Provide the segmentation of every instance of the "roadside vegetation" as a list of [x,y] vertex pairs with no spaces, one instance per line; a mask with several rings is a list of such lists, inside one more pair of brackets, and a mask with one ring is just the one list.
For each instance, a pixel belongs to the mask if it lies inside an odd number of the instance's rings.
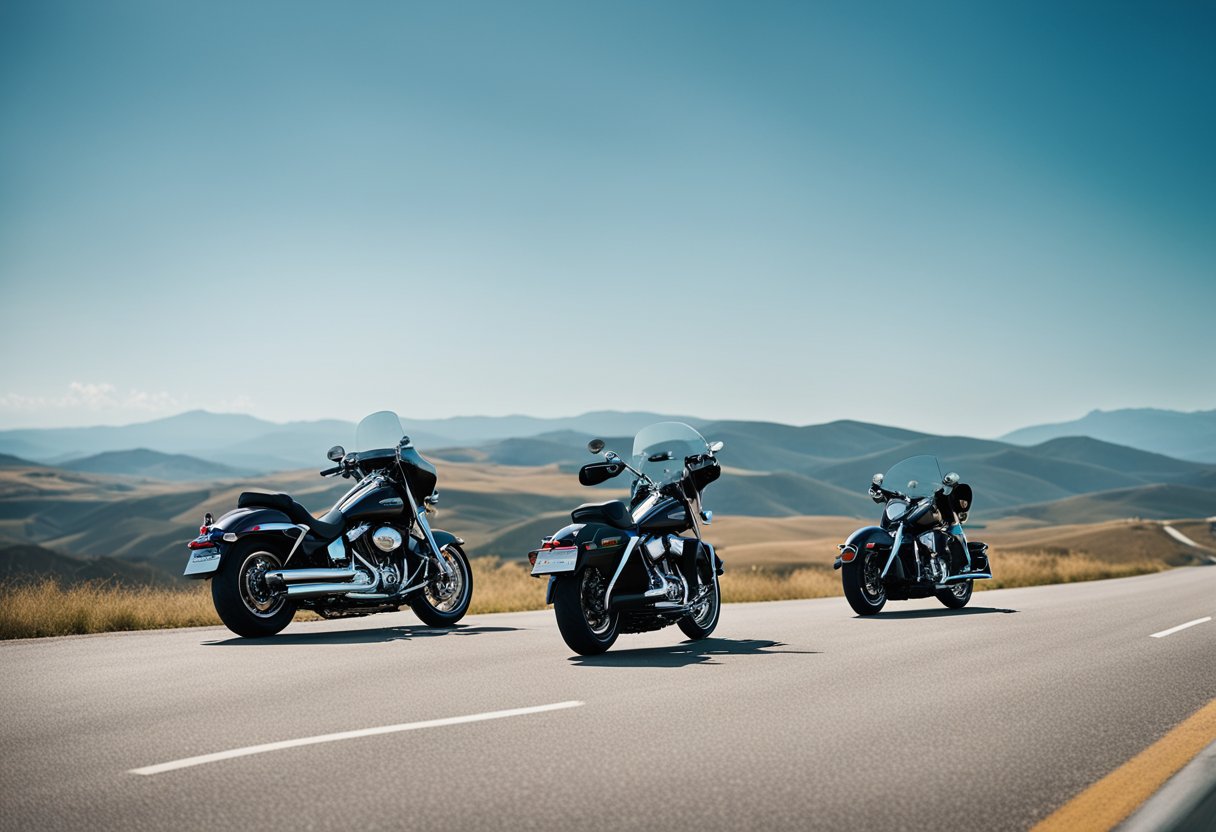
[[[68,585],[50,580],[34,583],[0,584],[0,639],[30,638],[115,631],[218,625],[208,585],[202,582],[180,588],[132,587],[97,581]],[[977,589],[1009,588],[1125,577],[1168,569],[1162,560],[1150,560],[1110,563],[1087,554],[1043,550],[1026,552],[1014,551],[993,554],[996,579],[978,582]],[[724,602],[751,602],[825,597],[841,595],[840,575],[829,567],[816,566],[784,571],[757,567],[729,568],[721,579]],[[532,578],[523,562],[486,557],[473,559],[474,595],[469,614],[531,610],[544,608],[545,581]],[[314,613],[300,612],[296,620],[315,620]]]

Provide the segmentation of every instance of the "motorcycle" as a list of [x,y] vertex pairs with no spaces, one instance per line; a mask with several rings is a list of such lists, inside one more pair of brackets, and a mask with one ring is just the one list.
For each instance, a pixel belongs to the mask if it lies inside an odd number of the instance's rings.
[[841,570],[844,593],[853,611],[862,616],[878,614],[888,600],[902,600],[934,596],[949,609],[962,609],[970,600],[975,580],[992,578],[986,544],[967,540],[963,527],[972,505],[973,490],[953,471],[943,477],[938,459],[928,454],[902,460],[883,474],[875,474],[868,492],[872,499],[884,506],[879,526],[867,526],[854,531],[840,548],[833,568]]
[[235,508],[216,520],[206,514],[198,537],[189,543],[190,555],[183,574],[194,579],[210,579],[214,606],[225,626],[242,637],[259,637],[277,634],[291,621],[297,608],[311,609],[327,619],[396,611],[406,603],[427,626],[452,626],[466,614],[472,595],[472,575],[461,537],[430,527],[426,516],[438,499],[436,468],[416,451],[395,412],[381,411],[367,416],[357,425],[353,452],[336,445],[326,455],[336,466],[320,472],[321,476],[357,480],[328,513],[318,519],[286,493],[243,492]]
[[558,627],[568,647],[582,655],[597,655],[609,649],[620,634],[653,631],[676,623],[689,639],[706,639],[718,624],[721,600],[718,579],[723,567],[712,546],[702,540],[701,526],[712,523],[712,512],[702,509],[701,492],[722,473],[714,454],[723,448],[723,442],[708,443],[695,429],[679,422],[664,422],[649,426],[636,434],[631,463],[605,448],[605,441],[595,438],[586,446],[592,454],[604,456],[604,460],[582,466],[578,479],[583,486],[596,486],[627,471],[634,476],[629,504],[620,500],[583,504],[570,513],[573,522],[542,541],[540,548],[528,553],[532,576],[549,578],[545,602],[553,605]]

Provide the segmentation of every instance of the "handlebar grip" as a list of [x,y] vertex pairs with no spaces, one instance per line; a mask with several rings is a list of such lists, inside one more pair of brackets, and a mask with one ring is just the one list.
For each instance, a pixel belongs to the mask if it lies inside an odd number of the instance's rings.
[[336,467],[320,471],[319,474],[322,476],[329,476],[341,472],[341,465]]

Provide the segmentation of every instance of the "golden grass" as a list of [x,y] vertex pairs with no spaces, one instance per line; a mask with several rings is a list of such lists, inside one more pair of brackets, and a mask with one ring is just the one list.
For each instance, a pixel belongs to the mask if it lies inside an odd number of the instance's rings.
[[1161,571],[1169,567],[1163,560],[1143,559],[1111,563],[1094,557],[1084,552],[1060,552],[1052,550],[1012,551],[992,554],[993,579],[975,582],[976,590],[1034,586],[1046,584],[1067,583],[1125,577]]
[[179,589],[117,586],[101,582],[88,582],[65,587],[52,579],[37,583],[0,587],[0,639],[43,637],[113,631],[183,627],[219,624],[219,619],[214,610],[208,585]]
[[[118,586],[94,581],[66,587],[52,580],[32,584],[0,585],[0,639],[28,638],[117,631],[215,625],[220,623],[212,605],[209,587],[204,583],[178,589]],[[1111,564],[1085,553],[1062,553],[1046,550],[993,553],[995,579],[977,582],[976,589],[993,589],[1116,578],[1155,572],[1168,568],[1166,562],[1148,559]],[[733,570],[728,567],[721,580],[723,600],[728,603],[802,599],[842,595],[840,574],[830,568],[814,566],[787,571],[773,571],[760,566]],[[474,591],[470,614],[544,609],[545,580],[531,578],[526,563],[487,557],[473,559]],[[315,619],[314,613],[300,611],[296,620]]]

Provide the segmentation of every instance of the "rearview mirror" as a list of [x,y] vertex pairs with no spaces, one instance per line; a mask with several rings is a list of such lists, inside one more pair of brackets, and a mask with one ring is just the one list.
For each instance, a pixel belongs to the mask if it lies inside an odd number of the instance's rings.
[[872,483],[875,485],[881,485],[884,480],[884,475],[881,473],[876,473],[872,478]]
[[593,454],[598,454],[603,451],[606,444],[603,439],[596,438],[589,441],[587,445],[588,451]]
[[960,480],[960,475],[954,472],[947,473],[943,480],[943,484],[947,486],[955,486]]
[[343,447],[339,445],[332,446],[327,453],[327,458],[331,461],[336,462],[342,460],[346,453]]
[[724,442],[720,441],[714,441],[708,445],[710,453],[716,453],[721,450],[724,446]]
[[606,481],[618,475],[624,470],[624,466],[618,463],[604,462],[594,462],[583,466],[579,472],[579,483],[585,486],[594,486]]

